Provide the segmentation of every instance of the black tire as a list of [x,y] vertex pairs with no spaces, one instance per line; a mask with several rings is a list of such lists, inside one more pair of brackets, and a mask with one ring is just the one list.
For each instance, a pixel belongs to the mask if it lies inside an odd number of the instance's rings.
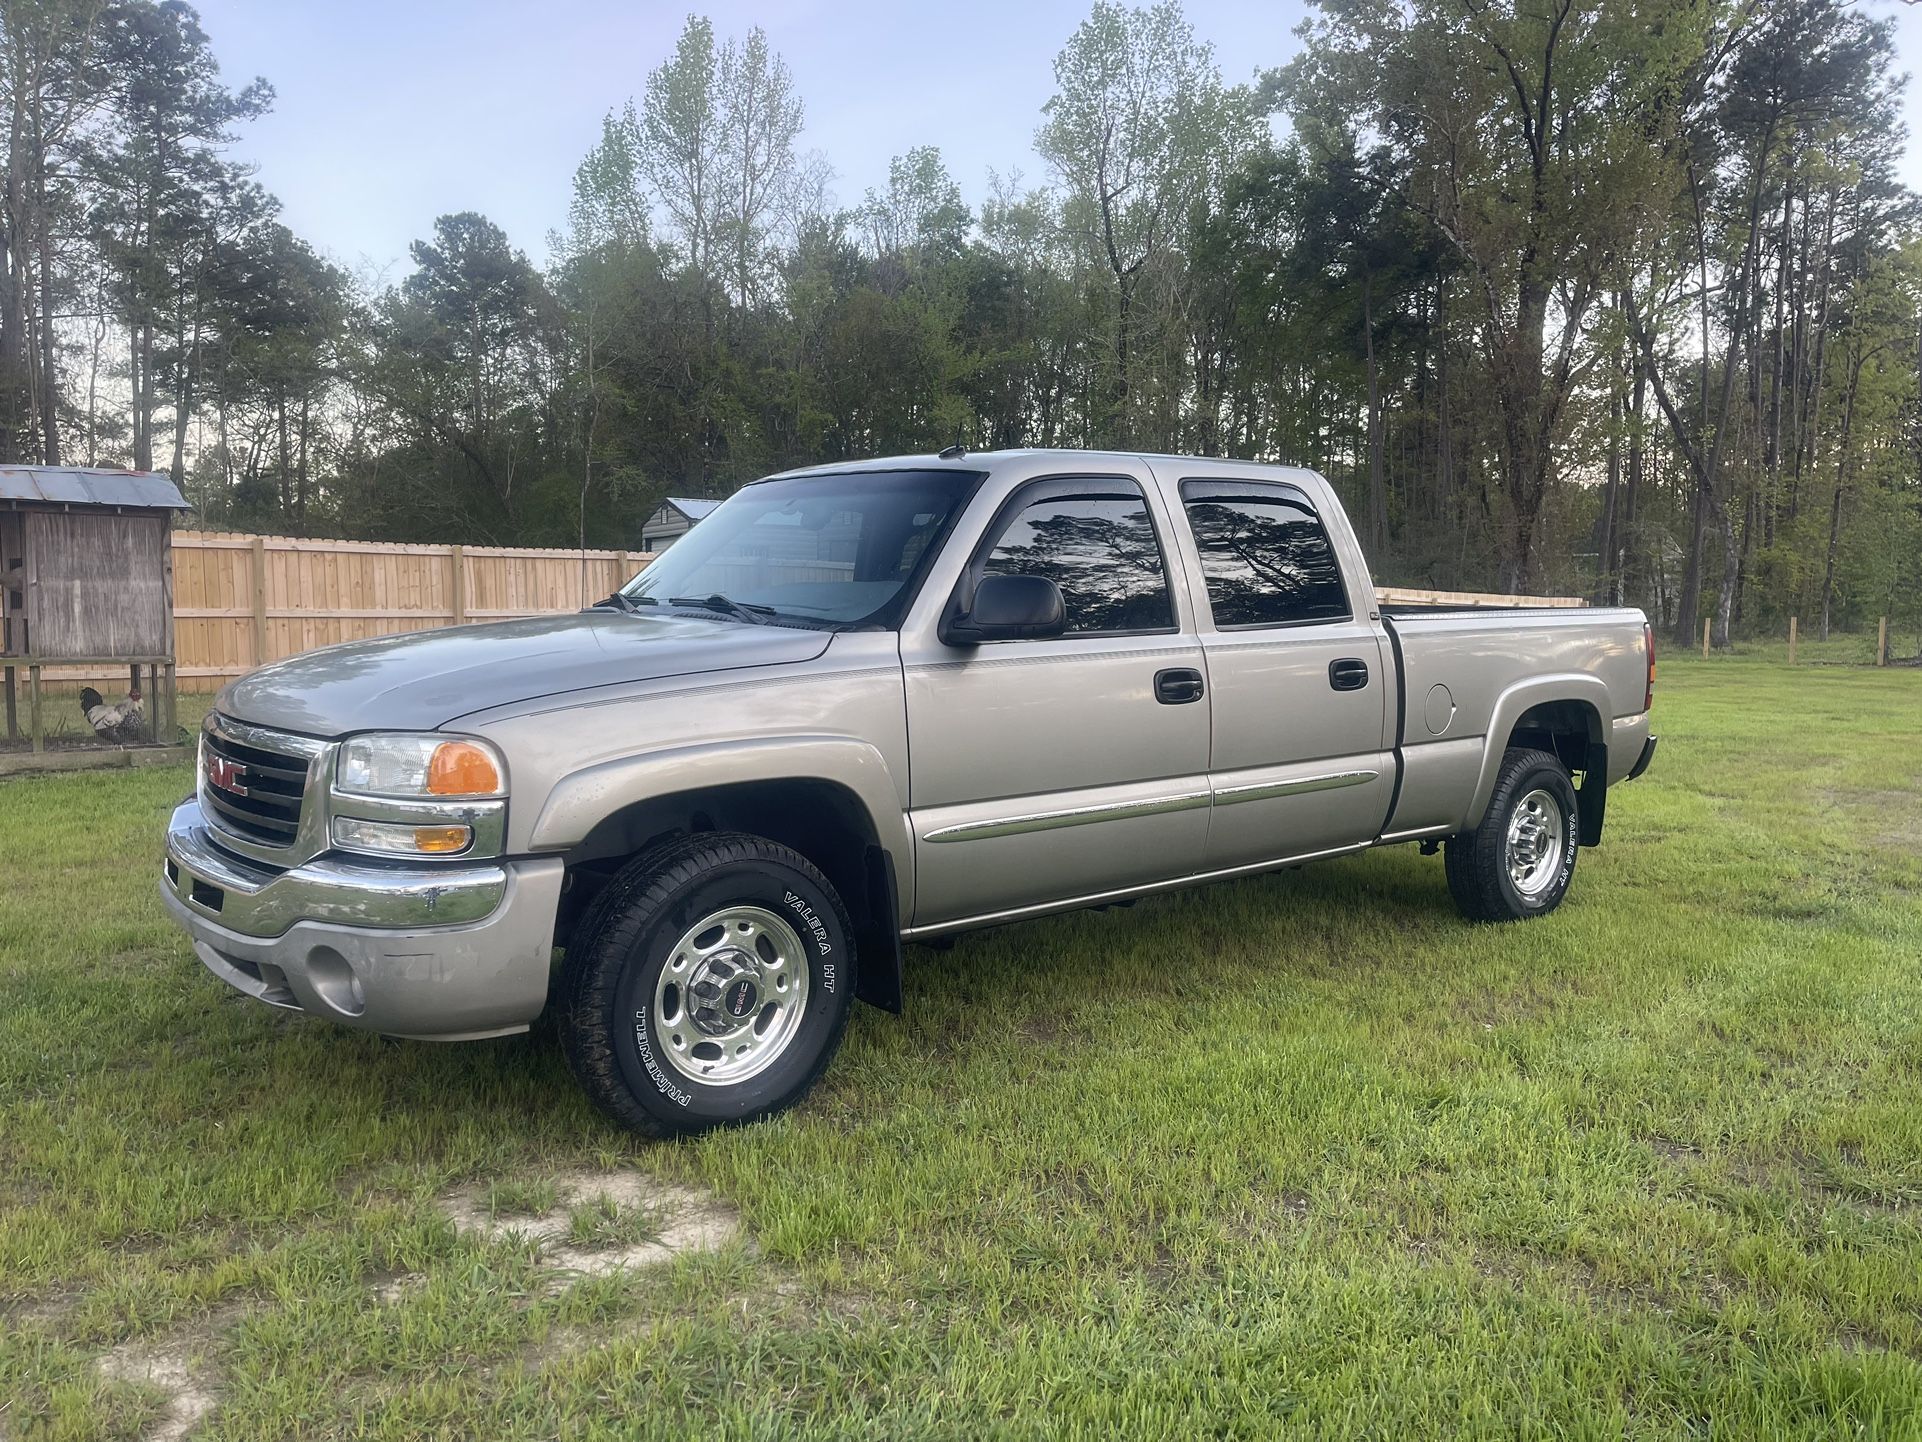
[[[752,1122],[791,1107],[810,1089],[839,1047],[854,996],[856,978],[850,921],[835,890],[811,864],[787,847],[744,833],[705,833],[669,842],[636,858],[595,898],[565,955],[559,987],[561,1044],[570,1066],[592,1101],[618,1124],[660,1139]],[[685,1073],[698,1055],[688,1047],[666,1056],[663,1029],[717,1051],[690,1023],[663,1024],[656,995],[679,944],[696,923],[730,907],[756,907],[788,923],[800,943],[807,987],[787,1040],[763,1069],[739,1081],[711,1085]]]
[[[1445,848],[1445,871],[1450,892],[1461,914],[1471,921],[1510,921],[1542,916],[1555,909],[1565,897],[1574,872],[1579,846],[1578,794],[1567,770],[1555,755],[1535,749],[1509,748],[1504,754],[1486,812],[1477,826],[1448,839]],[[1522,888],[1511,871],[1511,859],[1527,868],[1529,851],[1511,855],[1510,830],[1518,810],[1539,792],[1546,796],[1560,813],[1551,826],[1560,846],[1552,862],[1539,865],[1539,883]],[[1541,807],[1538,801],[1530,811],[1532,818]]]

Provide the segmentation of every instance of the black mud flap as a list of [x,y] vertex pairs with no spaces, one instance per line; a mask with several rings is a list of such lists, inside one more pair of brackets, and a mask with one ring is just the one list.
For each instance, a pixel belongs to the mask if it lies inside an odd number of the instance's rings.
[[1579,841],[1582,846],[1591,847],[1598,845],[1602,836],[1608,789],[1608,749],[1604,743],[1592,743],[1587,747],[1580,789],[1577,793],[1579,820]]
[[866,892],[865,903],[855,921],[854,936],[857,961],[856,999],[897,1015],[904,1010],[903,956],[898,923],[898,888],[891,856],[880,846],[868,846],[864,858]]

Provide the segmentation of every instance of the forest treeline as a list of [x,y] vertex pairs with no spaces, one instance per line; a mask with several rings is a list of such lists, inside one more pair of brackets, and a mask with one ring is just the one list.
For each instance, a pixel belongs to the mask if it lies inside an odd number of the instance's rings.
[[635,95],[613,105],[539,265],[481,214],[441,216],[396,283],[357,278],[291,233],[230,142],[274,101],[267,79],[234,85],[192,8],[175,0],[7,0],[0,6],[6,150],[0,233],[0,459],[170,469],[209,526],[374,538],[627,547],[661,495],[712,496],[780,467],[947,446],[1104,446],[1277,459],[1317,466],[1341,489],[1381,579],[1405,584],[1576,592],[1640,605],[1684,636],[1712,617],[1718,641],[1801,617],[1805,628],[1922,622],[1922,261],[1916,198],[1895,175],[1903,143],[1889,14],[1835,0],[1318,0],[1294,59],[1233,82],[1172,0],[1137,9],[1100,0],[1062,47],[1034,137],[1045,175],[997,174],[973,206],[932,146],[908,148],[856,204],[835,199],[831,158],[804,150],[805,98],[762,32],[725,36],[696,16]]

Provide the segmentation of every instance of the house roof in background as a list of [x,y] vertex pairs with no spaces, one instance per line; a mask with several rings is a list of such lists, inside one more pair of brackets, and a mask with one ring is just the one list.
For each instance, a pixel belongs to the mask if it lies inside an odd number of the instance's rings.
[[666,497],[664,503],[680,511],[691,521],[697,521],[710,513],[722,503],[718,500],[710,499]]
[[184,510],[190,507],[169,476],[164,473],[77,467],[33,466],[0,466],[0,500]]

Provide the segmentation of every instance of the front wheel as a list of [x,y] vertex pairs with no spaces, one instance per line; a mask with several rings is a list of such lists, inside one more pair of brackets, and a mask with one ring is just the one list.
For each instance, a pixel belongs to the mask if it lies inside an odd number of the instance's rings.
[[784,846],[742,833],[709,833],[673,841],[634,860],[595,900],[564,960],[561,985],[563,1046],[570,1065],[593,1102],[623,1126],[658,1138],[769,1117],[799,1101],[823,1071],[840,1043],[853,997],[855,979],[849,920],[831,885],[808,861]]
[[1448,839],[1445,849],[1445,868],[1450,891],[1463,917],[1478,921],[1518,920],[1544,915],[1561,903],[1571,883],[1579,846],[1578,796],[1568,771],[1555,755],[1535,749],[1511,748],[1505,752],[1485,814],[1477,826]]

